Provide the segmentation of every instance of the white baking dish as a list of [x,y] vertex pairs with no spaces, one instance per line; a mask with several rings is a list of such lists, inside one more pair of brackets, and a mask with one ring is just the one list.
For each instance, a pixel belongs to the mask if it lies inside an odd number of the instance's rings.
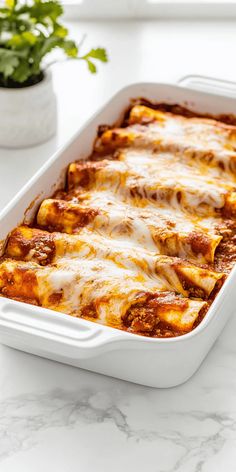
[[[90,370],[142,384],[157,387],[171,387],[186,381],[198,368],[232,313],[236,303],[236,267],[231,273],[202,323],[193,331],[181,337],[166,339],[155,339],[139,336],[42,308],[6,299],[0,297],[0,342],[21,350]],[[28,221],[34,213],[41,200],[51,195],[55,188],[64,179],[66,166],[72,161],[87,157],[91,152],[98,125],[103,124],[112,124],[120,118],[132,98],[144,97],[152,101],[161,102],[178,103],[197,111],[215,114],[224,113],[236,113],[236,98],[229,98],[235,85],[214,81],[214,92],[219,91],[219,95],[192,90],[181,85],[176,86],[164,84],[134,84],[123,89],[111,99],[109,103],[88,122],[65,147],[53,156],[16,196],[0,215],[0,240],[4,239],[12,228],[21,223],[24,218]],[[206,83],[200,77],[188,77],[188,85],[206,87]]]

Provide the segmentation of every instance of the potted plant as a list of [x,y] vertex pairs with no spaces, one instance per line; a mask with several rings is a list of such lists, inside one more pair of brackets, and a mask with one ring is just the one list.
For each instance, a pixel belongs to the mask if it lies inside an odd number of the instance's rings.
[[0,146],[11,147],[21,147],[35,145],[48,139],[56,132],[56,97],[53,90],[52,76],[45,63],[45,57],[56,48],[61,49],[67,58],[86,61],[90,73],[96,73],[96,60],[107,62],[106,51],[102,48],[92,49],[85,54],[81,54],[79,45],[72,40],[68,38],[68,31],[59,21],[64,9],[57,0],[6,0],[0,11]]

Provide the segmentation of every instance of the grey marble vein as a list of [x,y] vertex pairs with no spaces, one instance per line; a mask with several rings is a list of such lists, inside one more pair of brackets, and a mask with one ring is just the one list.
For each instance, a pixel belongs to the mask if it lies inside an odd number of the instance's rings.
[[[151,442],[155,448],[159,441],[163,441],[170,447],[175,446],[181,451],[180,456],[169,468],[158,468],[153,464],[152,472],[178,472],[188,470],[188,464],[193,464],[190,472],[202,472],[205,464],[208,459],[221,451],[229,434],[235,438],[236,432],[236,411],[229,413],[225,412],[217,413],[209,411],[183,411],[173,412],[169,411],[155,413],[154,427],[150,428],[145,425],[145,415],[140,419],[139,426],[134,426],[132,420],[129,416],[130,397],[127,401],[126,407],[122,402],[124,393],[120,394],[120,398],[115,398],[112,392],[98,392],[88,389],[83,389],[70,392],[60,389],[42,393],[36,393],[20,395],[3,400],[0,404],[0,461],[18,452],[32,448],[38,441],[38,434],[52,428],[62,428],[71,429],[83,424],[98,424],[108,423],[119,431],[128,441],[143,442]],[[189,428],[185,427],[189,421]],[[146,401],[148,407],[148,395]]]

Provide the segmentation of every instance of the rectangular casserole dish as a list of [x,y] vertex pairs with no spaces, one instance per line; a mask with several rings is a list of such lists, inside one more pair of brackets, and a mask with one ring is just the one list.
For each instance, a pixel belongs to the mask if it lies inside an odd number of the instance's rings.
[[[236,268],[234,268],[204,319],[193,331],[180,337],[165,339],[149,338],[125,332],[53,311],[0,297],[0,342],[24,351],[93,371],[154,387],[171,387],[186,381],[197,369],[208,352],[233,311],[236,300],[236,292],[233,288],[236,276]],[[235,85],[211,80],[207,82],[197,77],[187,77],[184,82],[195,88],[213,87],[214,92],[219,90],[219,94],[202,92],[183,87],[164,84],[136,84],[126,87],[113,97],[108,104],[89,121],[63,149],[56,153],[28,183],[0,214],[0,240],[4,241],[8,233],[22,221],[29,222],[40,202],[52,194],[64,181],[66,169],[69,163],[79,159],[85,159],[91,151],[99,124],[114,124],[123,114],[132,98],[142,97],[154,102],[177,103],[199,113],[222,114],[236,114],[236,100],[227,96],[233,95]]]

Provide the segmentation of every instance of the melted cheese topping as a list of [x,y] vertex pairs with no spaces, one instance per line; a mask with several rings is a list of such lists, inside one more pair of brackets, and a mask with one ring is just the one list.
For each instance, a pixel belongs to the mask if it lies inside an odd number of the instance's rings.
[[[32,303],[139,334],[151,336],[174,336],[190,331],[201,320],[225,278],[222,255],[230,247],[230,258],[235,260],[231,242],[234,235],[234,221],[236,213],[236,154],[235,150],[236,128],[210,119],[186,117],[163,112],[142,106],[135,106],[131,109],[127,127],[105,130],[96,142],[94,154],[90,160],[71,163],[68,170],[66,189],[58,191],[53,197],[43,201],[36,216],[35,227],[21,226],[12,231],[9,237],[4,259],[0,266],[0,293],[5,296]],[[228,272],[231,261],[224,265]]]

